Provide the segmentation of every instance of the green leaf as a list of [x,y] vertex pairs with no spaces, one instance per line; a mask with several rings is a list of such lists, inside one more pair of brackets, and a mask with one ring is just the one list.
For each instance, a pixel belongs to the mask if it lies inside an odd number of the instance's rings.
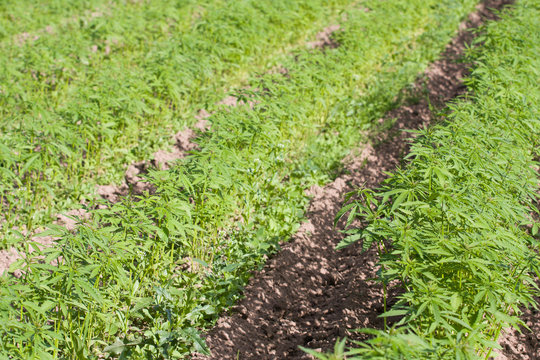
[[115,355],[119,355],[123,352],[126,347],[126,345],[119,339],[117,339],[114,343],[110,345],[105,347],[103,351]]
[[402,316],[406,315],[411,311],[407,309],[392,309],[378,316],[381,317],[387,317]]
[[361,230],[358,230],[359,232],[355,234],[348,236],[339,242],[337,246],[335,248],[336,250],[340,250],[356,242],[362,238],[362,234]]
[[402,190],[399,196],[393,202],[391,210],[392,212],[396,210],[399,206],[402,203],[406,200],[409,194],[409,191],[405,190]]
[[202,338],[200,337],[199,333],[196,329],[192,328],[186,328],[181,330],[193,343],[196,352],[197,352],[204,355],[210,355],[210,352],[206,344]]

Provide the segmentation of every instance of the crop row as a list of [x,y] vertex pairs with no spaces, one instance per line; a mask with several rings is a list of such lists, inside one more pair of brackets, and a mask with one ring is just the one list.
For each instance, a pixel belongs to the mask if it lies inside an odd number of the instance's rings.
[[64,0],[40,1],[22,0],[5,0],[0,5],[0,41],[5,41],[13,37],[17,37],[21,40],[32,34],[35,35],[41,30],[59,23],[80,18],[81,15],[101,12],[106,2],[110,8],[111,2],[100,0],[89,1],[85,0],[76,0],[67,2]]
[[[381,282],[385,286],[398,280],[403,290],[396,304],[382,316],[393,321],[393,326],[383,330],[364,329],[374,337],[366,343],[357,342],[345,351],[345,341],[338,343],[335,356],[351,359],[488,359],[503,327],[525,325],[519,318],[523,307],[536,306],[533,296],[538,295],[537,278],[540,274],[538,230],[538,158],[540,151],[540,92],[538,86],[538,71],[540,64],[540,7],[537,1],[521,0],[500,21],[490,23],[478,39],[481,46],[471,51],[469,57],[476,64],[468,82],[470,96],[449,106],[450,114],[437,126],[421,131],[408,157],[409,165],[396,171],[380,189],[360,189],[348,195],[351,201],[340,213],[339,217],[350,214],[349,223],[360,220],[366,225],[359,229],[348,229],[352,233],[340,246],[362,240],[364,249],[375,245],[380,251]],[[321,359],[329,359],[326,355],[316,354]]]
[[339,168],[341,159],[363,138],[362,131],[376,127],[380,116],[399,101],[401,92],[439,54],[456,30],[459,23],[474,7],[476,1],[426,1],[372,0],[346,11],[340,31],[334,34],[336,49],[298,50],[281,63],[288,73],[268,73],[250,77],[249,89],[237,93],[238,98],[253,101],[254,107],[242,106],[217,111],[210,119],[211,130],[198,137],[199,149],[168,171],[150,171],[148,178],[157,192],[135,198],[129,197],[107,209],[94,211],[91,224],[81,225],[73,234],[54,226],[50,233],[59,237],[56,246],[35,252],[20,263],[21,278],[0,277],[0,354],[9,354],[14,358],[99,358],[106,352],[130,358],[176,358],[205,349],[197,330],[211,323],[219,312],[234,302],[249,273],[298,228],[307,200],[303,190],[314,184],[328,181]]
[[[351,0],[313,1],[227,1],[209,0],[175,2],[165,1],[114,3],[104,9],[74,21],[65,22],[22,41],[15,37],[0,43],[0,118],[0,201],[5,219],[1,223],[5,234],[15,227],[31,231],[37,226],[49,222],[53,215],[85,203],[90,204],[95,195],[95,184],[120,183],[127,164],[150,157],[158,148],[170,145],[171,135],[187,126],[193,125],[196,113],[201,109],[212,111],[227,91],[240,85],[249,73],[267,70],[289,48],[296,46],[338,16],[338,12],[351,5]],[[17,240],[16,232],[2,240],[3,245]]]

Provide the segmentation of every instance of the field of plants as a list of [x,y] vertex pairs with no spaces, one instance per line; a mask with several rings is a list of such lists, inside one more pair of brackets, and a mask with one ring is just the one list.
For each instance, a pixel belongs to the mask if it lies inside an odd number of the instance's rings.
[[[71,2],[66,8],[66,1],[44,2],[39,6],[23,2],[4,5],[6,12],[2,22],[1,58],[0,101],[3,121],[1,126],[1,183],[0,194],[4,208],[2,246],[18,242],[23,235],[54,219],[57,213],[85,205],[91,207],[96,194],[95,184],[120,183],[128,163],[149,159],[158,148],[170,145],[173,133],[196,122],[194,115],[200,110],[214,111],[218,102],[231,90],[245,84],[248,74],[271,69],[284,53],[298,46],[339,14],[351,1],[238,1],[176,1],[137,1],[92,2],[92,9],[88,9],[88,1]],[[27,18],[20,15],[34,7],[36,12]]]
[[402,317],[392,328],[383,331],[365,330],[376,336],[366,344],[357,343],[358,347],[346,352],[349,359],[409,358],[450,359],[489,358],[503,328],[513,325],[525,325],[519,317],[524,307],[537,306],[533,296],[538,295],[537,278],[540,274],[540,259],[537,252],[540,208],[538,204],[540,136],[540,92],[538,87],[540,44],[540,4],[533,1],[520,1],[500,22],[489,24],[477,41],[481,45],[470,52],[469,56],[475,62],[471,76],[467,81],[471,97],[449,105],[449,113],[441,124],[419,132],[418,137],[407,156],[410,162],[392,174],[380,189],[360,189],[348,195],[351,201],[337,216],[349,214],[348,224],[359,218],[365,226],[349,230],[351,234],[337,248],[361,239],[364,249],[375,245],[379,252],[383,287],[396,280],[403,289],[398,302],[382,316],[389,318],[396,316]]
[[[298,230],[310,200],[305,190],[328,183],[344,171],[343,159],[393,125],[396,119],[383,120],[386,112],[411,100],[412,84],[453,38],[460,24],[478,3],[474,0],[378,0],[106,1],[6,1],[0,4],[0,201],[2,208],[0,249],[20,252],[20,257],[0,278],[0,357],[10,359],[176,359],[209,352],[200,332],[211,327],[223,311],[234,305],[250,276]],[[534,280],[539,268],[536,217],[530,215],[538,187],[537,164],[540,124],[538,109],[540,4],[533,0],[518,0],[501,22],[491,22],[469,55],[475,69],[467,83],[471,97],[452,105],[443,123],[420,132],[406,162],[380,189],[361,189],[353,193],[340,215],[347,213],[350,226],[361,223],[341,245],[362,239],[365,248],[376,244],[380,254],[380,276],[384,289],[389,282],[402,284],[403,294],[385,317],[400,316],[392,329],[370,330],[374,338],[345,350],[345,341],[336,345],[336,357],[389,358],[487,358],[503,327],[518,324],[521,306],[533,305]],[[144,163],[145,192],[130,190],[113,203],[99,197],[99,185],[126,186],[130,165]],[[175,134],[187,128],[195,130],[196,137],[168,170],[155,166],[156,152],[171,150]],[[87,215],[74,230],[52,222],[75,208]],[[39,246],[39,236],[55,239],[49,246]],[[195,129],[202,116],[208,119],[204,129]]]

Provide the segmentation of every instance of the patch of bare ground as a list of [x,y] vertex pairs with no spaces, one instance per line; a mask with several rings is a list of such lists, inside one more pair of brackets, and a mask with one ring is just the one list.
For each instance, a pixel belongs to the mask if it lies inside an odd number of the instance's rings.
[[335,24],[327,27],[317,34],[315,40],[307,43],[307,47],[313,49],[327,49],[327,48],[331,49],[339,47],[339,43],[333,38],[333,34],[341,29],[340,25]]
[[[487,19],[496,18],[491,8],[498,9],[511,1],[489,0],[483,2],[460,28],[460,32],[443,53],[440,60],[432,64],[415,86],[419,93],[424,86],[428,94],[415,104],[403,106],[388,113],[385,117],[398,119],[391,130],[377,137],[374,146],[366,146],[355,156],[347,160],[345,173],[323,188],[313,187],[308,191],[313,197],[307,213],[307,220],[289,242],[283,244],[281,251],[267,262],[265,267],[252,278],[244,291],[244,298],[230,312],[219,319],[215,327],[204,336],[211,351],[211,356],[193,354],[194,359],[311,359],[298,346],[324,350],[331,350],[338,337],[346,336],[352,339],[362,339],[362,335],[348,330],[365,327],[382,328],[382,320],[378,317],[383,311],[382,288],[372,279],[376,277],[377,257],[373,250],[363,253],[357,244],[340,251],[333,250],[343,236],[333,226],[334,216],[341,207],[344,195],[358,186],[375,187],[385,178],[385,172],[391,171],[399,164],[411,141],[410,134],[401,130],[408,129],[417,129],[427,125],[435,116],[430,110],[444,107],[445,103],[464,93],[465,89],[461,79],[466,75],[468,65],[460,61],[466,45],[474,38],[468,30],[477,27]],[[390,305],[394,300],[398,289],[393,288],[390,294]]]
[[[249,99],[253,97],[246,94],[242,94],[240,97],[232,95],[226,97],[216,104],[221,105],[228,107],[235,107],[239,106],[248,105],[250,109],[253,109],[257,102],[256,100],[251,100]],[[261,91],[258,89],[252,89],[251,87],[247,87],[242,89],[242,90],[246,91],[256,91],[254,92]]]

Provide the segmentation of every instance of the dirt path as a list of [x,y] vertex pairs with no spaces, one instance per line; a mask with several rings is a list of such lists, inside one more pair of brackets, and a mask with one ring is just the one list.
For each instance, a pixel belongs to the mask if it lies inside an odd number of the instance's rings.
[[305,359],[312,358],[299,350],[298,346],[327,350],[332,348],[337,338],[345,336],[359,340],[359,335],[346,331],[354,328],[369,327],[381,328],[383,322],[376,317],[383,311],[381,288],[373,279],[376,274],[376,254],[372,251],[360,253],[358,245],[336,252],[334,248],[341,238],[341,234],[333,228],[334,216],[340,208],[345,193],[362,184],[368,187],[376,187],[385,177],[384,172],[393,170],[407,150],[410,138],[402,129],[417,129],[429,123],[433,116],[430,110],[430,104],[436,108],[443,108],[445,103],[464,93],[465,89],[461,80],[467,71],[467,64],[457,61],[463,53],[466,44],[472,40],[472,34],[465,30],[479,26],[486,19],[496,18],[489,8],[499,8],[511,1],[489,0],[483,2],[462,26],[459,34],[447,48],[442,57],[427,70],[424,78],[415,85],[420,94],[424,82],[429,92],[429,101],[423,97],[417,104],[404,106],[389,113],[386,117],[398,119],[393,128],[383,136],[375,140],[376,147],[368,146],[362,150],[360,156],[353,158],[346,166],[347,173],[323,188],[311,188],[310,193],[314,196],[307,214],[308,221],[302,225],[299,231],[263,269],[253,277],[244,292],[245,298],[228,314],[219,319],[215,327],[206,336],[207,343],[212,353],[211,357],[194,355],[195,359]]

